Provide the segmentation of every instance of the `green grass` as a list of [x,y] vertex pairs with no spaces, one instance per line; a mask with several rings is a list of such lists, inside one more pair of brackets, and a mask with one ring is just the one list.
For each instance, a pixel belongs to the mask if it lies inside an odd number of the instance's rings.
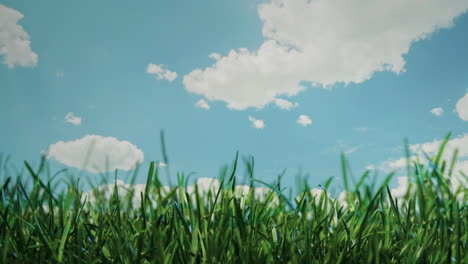
[[[404,197],[393,197],[387,185],[392,175],[380,181],[381,185],[369,184],[369,172],[365,173],[354,185],[349,178],[346,159],[342,163],[344,181],[347,192],[346,204],[324,195],[332,180],[324,183],[322,195],[314,195],[306,185],[298,197],[287,196],[279,183],[266,186],[272,189],[260,200],[252,188],[242,195],[235,187],[236,181],[237,156],[234,165],[220,173],[220,188],[209,188],[209,192],[190,191],[184,186],[185,176],[178,175],[178,186],[166,189],[160,182],[158,168],[152,163],[148,173],[146,186],[133,189],[128,185],[111,187],[111,195],[106,195],[103,189],[95,188],[92,196],[79,190],[79,181],[70,181],[63,192],[56,192],[60,182],[48,172],[43,162],[36,171],[26,162],[27,175],[2,175],[0,185],[0,263],[7,263],[468,263],[468,191],[462,186],[454,191],[448,179],[453,172],[453,162],[441,161],[443,148],[426,165],[418,163],[409,164],[408,172],[413,184]],[[254,178],[254,164],[251,160],[245,164],[253,186],[268,185]]]

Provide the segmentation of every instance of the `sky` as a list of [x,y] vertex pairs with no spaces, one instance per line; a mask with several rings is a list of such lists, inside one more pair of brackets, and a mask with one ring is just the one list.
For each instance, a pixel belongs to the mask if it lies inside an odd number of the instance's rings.
[[[271,183],[285,169],[284,184],[293,186],[297,175],[307,176],[310,186],[317,186],[332,176],[341,177],[340,154],[345,153],[355,178],[368,169],[377,169],[381,175],[404,168],[403,141],[408,138],[412,152],[434,154],[442,139],[451,131],[450,150],[460,149],[458,172],[468,170],[468,0],[396,0],[392,1],[358,0],[340,0],[136,1],[52,1],[0,0],[0,153],[11,156],[11,165],[21,171],[25,160],[37,165],[41,155],[46,155],[54,169],[64,168],[98,178],[99,172],[119,170],[122,178],[138,164],[143,172],[151,161],[170,168],[174,182],[175,172],[194,173],[192,178],[217,177],[221,167],[231,163],[238,150],[241,157],[255,157],[255,177]],[[162,163],[160,130],[164,130],[169,158],[168,164]],[[145,183],[146,174],[141,172],[136,182]]]

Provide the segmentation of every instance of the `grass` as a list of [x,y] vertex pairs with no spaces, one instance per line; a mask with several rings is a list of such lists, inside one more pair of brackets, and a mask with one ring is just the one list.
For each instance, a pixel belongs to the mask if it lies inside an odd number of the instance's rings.
[[413,183],[403,197],[394,197],[387,185],[392,175],[388,176],[378,185],[368,183],[370,172],[366,172],[354,186],[347,175],[347,161],[343,158],[342,165],[347,194],[344,200],[330,198],[327,194],[331,179],[322,186],[323,191],[312,190],[306,185],[298,197],[286,196],[279,182],[270,185],[255,179],[253,160],[245,163],[252,185],[264,185],[272,190],[264,192],[263,198],[257,195],[254,188],[245,188],[241,193],[236,186],[238,161],[237,156],[232,167],[221,173],[218,186],[213,185],[209,189],[197,185],[190,191],[184,184],[184,175],[178,175],[178,185],[171,188],[164,187],[160,182],[158,166],[151,162],[146,184],[133,188],[129,185],[121,186],[116,182],[106,195],[105,188],[94,188],[94,192],[83,193],[79,188],[79,180],[69,182],[64,192],[56,193],[59,183],[45,168],[44,161],[36,171],[26,162],[27,178],[6,174],[0,178],[0,263],[383,263],[468,263],[468,193],[464,186],[454,189],[449,180],[453,175],[453,162],[442,161],[443,144],[439,153],[424,164],[414,162],[408,165],[408,174]]

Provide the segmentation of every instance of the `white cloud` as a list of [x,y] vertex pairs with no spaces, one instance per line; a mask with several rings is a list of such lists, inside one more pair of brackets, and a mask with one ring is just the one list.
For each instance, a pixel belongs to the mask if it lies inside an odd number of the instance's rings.
[[[120,199],[123,199],[133,192],[131,203],[134,207],[141,207],[141,197],[140,193],[144,193],[146,189],[146,184],[135,184],[137,185],[128,184],[121,180],[117,180],[115,183],[103,184],[94,189],[83,193],[82,200],[83,202],[85,200],[93,205],[101,199],[108,201],[114,192],[115,187],[117,187]],[[187,186],[183,191],[188,193],[193,200],[195,197],[195,184],[198,188],[198,194],[204,198],[205,203],[208,203],[207,194],[216,195],[220,187],[220,183],[218,179],[212,178],[199,178],[195,183]],[[254,198],[258,201],[263,202],[273,190],[265,187],[254,187],[253,192]],[[235,185],[234,196],[243,199],[250,193],[250,187],[246,185]],[[163,196],[169,194],[173,189],[178,187],[161,186]],[[157,192],[149,192],[150,201],[154,204],[152,205],[156,207]],[[269,204],[279,204],[279,199],[277,195],[273,193],[273,198]],[[179,189],[175,192],[179,195]],[[46,211],[50,209],[45,206]]]
[[166,167],[169,165],[163,162],[160,162],[156,165],[159,167]]
[[[115,187],[117,187],[119,197],[122,201],[126,200],[125,198],[132,194],[131,205],[134,208],[139,208],[141,205],[141,193],[145,193],[146,188],[146,184],[135,184],[137,185],[128,184],[121,180],[117,180],[115,183],[111,183],[102,185],[92,190],[83,193],[82,198],[83,203],[85,200],[92,205],[96,203],[101,200],[108,201],[112,198],[112,194],[114,193]],[[155,192],[148,193],[150,203],[154,206],[156,206],[157,197],[154,196],[160,193]],[[167,186],[161,186],[162,191],[161,195],[166,195],[170,192],[171,188]],[[106,203],[101,203],[100,206],[106,205]]]
[[75,116],[76,115],[72,112],[68,112],[64,118],[65,122],[70,123],[77,126],[81,124],[82,120],[81,121],[81,117]]
[[437,116],[441,116],[442,115],[444,111],[443,108],[439,107],[438,107],[431,109],[430,112],[435,115]]
[[170,82],[174,81],[177,77],[177,73],[164,68],[164,65],[160,64],[160,65],[153,64],[151,63],[149,64],[148,64],[146,72],[151,75],[156,76],[154,77],[158,80],[166,80]]
[[[327,199],[327,200],[331,199],[330,195],[326,190],[319,188],[313,188],[309,190],[311,198],[312,197],[315,201],[313,202],[317,205],[321,204],[320,203],[320,200]],[[304,193],[302,193],[296,197],[296,200],[300,200],[303,197]]]
[[456,105],[456,111],[461,119],[465,121],[468,121],[468,92],[460,99],[459,99]]
[[237,51],[232,50],[227,56],[221,58],[211,67],[204,69],[206,70],[197,69],[184,76],[183,82],[187,91],[202,95],[211,101],[218,100],[226,102],[228,108],[232,109],[241,110],[251,107],[262,108],[269,103],[275,101],[276,97],[282,95],[293,96],[306,88],[297,83],[298,77],[294,70],[284,66],[291,64],[297,52],[288,50],[290,49],[280,46],[274,41],[270,40],[265,42],[257,52],[251,52],[245,49],[241,49]]
[[[461,171],[466,174],[468,173],[468,134],[464,134],[448,141],[441,159],[446,160],[449,165],[452,160],[455,150],[458,149],[457,163],[455,163],[454,172],[452,179],[452,186],[455,188],[468,184],[459,172]],[[436,140],[420,144],[414,144],[409,146],[410,151],[415,154],[409,158],[411,162],[418,160],[423,164],[427,164],[428,162],[424,152],[430,157],[434,157],[438,152],[443,140]],[[397,171],[401,171],[407,167],[407,159],[403,157],[395,159],[390,159],[382,163],[378,168],[385,172]]]
[[297,123],[305,127],[307,127],[307,126],[312,124],[312,120],[306,115],[300,115],[297,121]]
[[102,199],[106,201],[110,200],[116,186],[119,194],[119,198],[122,199],[129,193],[129,191],[133,190],[132,205],[135,207],[139,207],[141,204],[141,197],[140,192],[144,193],[146,184],[133,185],[127,184],[121,180],[117,180],[116,183],[112,183],[99,186],[94,190],[90,190],[83,193],[82,197],[82,201],[86,200],[88,203],[94,204]]
[[353,0],[269,0],[259,6],[258,12],[263,24],[262,34],[265,38],[264,43],[255,51],[250,51],[244,48],[232,50],[225,56],[215,54],[209,55],[216,60],[213,65],[204,69],[196,69],[184,76],[183,82],[187,91],[205,96],[208,100],[217,100],[226,102],[228,108],[242,110],[250,107],[261,108],[274,101],[280,96],[293,96],[304,90],[301,82],[306,81],[318,86],[329,87],[337,83],[360,83],[370,79],[375,72],[390,71],[398,74],[405,71],[405,56],[413,43],[426,38],[436,30],[452,26],[454,18],[465,12],[468,7],[468,0],[433,0],[419,1],[397,0],[391,1]]
[[218,179],[212,178],[200,178],[195,182],[197,183],[187,186],[186,191],[190,194],[195,194],[195,185],[197,185],[199,195],[200,194],[206,194],[209,192],[213,193],[211,194],[216,194],[220,187],[220,183]]
[[127,141],[121,141],[113,137],[104,137],[96,135],[88,135],[73,141],[64,142],[60,141],[49,146],[45,156],[49,159],[54,159],[66,165],[94,173],[113,171],[117,169],[122,170],[133,170],[137,164],[142,162],[144,158],[144,153],[133,144]]
[[17,65],[25,67],[32,67],[37,65],[38,55],[32,51],[30,44],[30,38],[27,32],[24,31],[23,27],[16,23],[25,16],[16,10],[0,4],[0,56],[4,55],[4,62],[9,68],[13,68]]
[[195,106],[202,109],[206,110],[210,110],[211,107],[210,106],[204,99],[200,99],[200,100],[196,102]]
[[409,178],[406,176],[402,176],[404,177],[398,177],[398,186],[390,190],[392,197],[400,200],[407,194],[408,189],[410,186]]
[[[206,202],[206,196],[209,192],[213,195],[216,195],[220,187],[220,183],[218,179],[212,178],[199,178],[194,184],[187,186],[186,190],[188,194],[193,195],[195,194],[195,184],[198,188],[198,193],[201,195],[205,195],[204,197]],[[253,195],[256,200],[263,202],[273,190],[269,188],[265,187],[253,187]],[[250,190],[250,186],[244,185],[236,185],[234,189],[234,195],[239,198],[245,198],[249,194]],[[274,204],[278,205],[279,201],[278,195],[274,194],[273,198],[269,204]]]
[[[264,202],[267,197],[273,190],[269,188],[265,187],[253,187],[253,196],[256,200]],[[240,198],[248,196],[250,192],[250,186],[246,185],[236,185],[235,188],[234,194],[238,197]],[[274,203],[278,203],[279,201],[277,194],[274,194],[274,197],[271,202]]]
[[286,110],[290,110],[299,106],[299,104],[297,103],[293,103],[287,100],[279,98],[278,98],[274,101],[276,105],[276,106],[280,108],[281,109]]
[[265,124],[263,120],[259,120],[251,116],[248,117],[249,121],[251,121],[254,128],[259,129],[263,129],[265,126]]
[[218,53],[211,53],[209,56],[209,58],[211,58],[215,60],[218,60],[222,58],[222,56]]

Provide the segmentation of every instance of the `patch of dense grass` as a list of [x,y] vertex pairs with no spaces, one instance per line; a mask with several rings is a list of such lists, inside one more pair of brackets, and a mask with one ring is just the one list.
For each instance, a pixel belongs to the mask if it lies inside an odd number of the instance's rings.
[[[298,197],[285,197],[279,184],[269,185],[270,191],[263,192],[259,197],[253,188],[236,189],[236,175],[237,159],[231,169],[224,171],[219,179],[219,186],[207,188],[196,185],[190,191],[184,184],[184,178],[179,176],[179,185],[170,189],[161,185],[157,166],[151,163],[146,184],[133,189],[131,185],[111,185],[110,192],[106,194],[106,188],[94,188],[93,192],[82,193],[77,182],[69,183],[64,192],[56,193],[57,182],[47,175],[43,164],[35,171],[25,162],[29,176],[27,181],[12,175],[2,175],[0,188],[0,263],[237,263],[468,263],[468,194],[463,185],[455,190],[450,182],[453,165],[441,160],[443,148],[426,165],[418,163],[409,164],[408,173],[413,183],[403,197],[393,197],[387,185],[392,175],[386,177],[379,186],[367,184],[368,172],[353,186],[348,182],[346,163],[343,158],[343,175],[348,195],[340,200],[330,198],[325,190],[330,187],[330,181],[324,184],[322,193],[306,187]],[[253,162],[246,162],[252,183],[262,184],[254,179]]]

